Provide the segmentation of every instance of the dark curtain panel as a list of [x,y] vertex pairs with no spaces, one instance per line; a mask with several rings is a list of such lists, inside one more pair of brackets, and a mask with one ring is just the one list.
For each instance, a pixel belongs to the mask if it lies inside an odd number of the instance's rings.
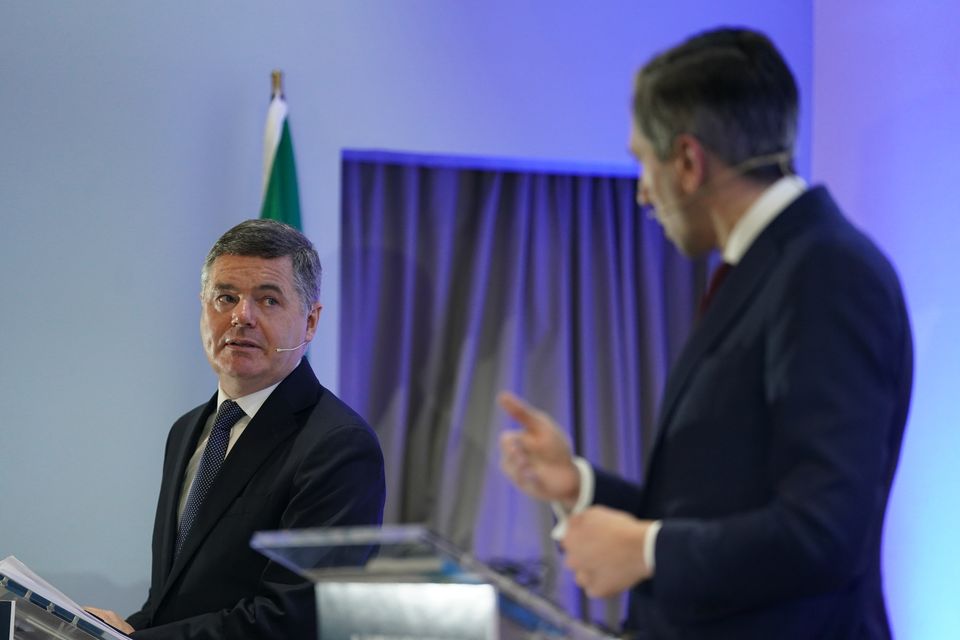
[[576,451],[594,463],[633,479],[640,479],[644,448],[651,438],[656,408],[668,366],[689,330],[705,267],[685,261],[665,240],[657,224],[641,215],[636,205],[634,177],[468,168],[433,158],[347,152],[342,167],[341,395],[375,427],[385,449],[388,493],[386,523],[424,523],[475,555],[540,580],[540,590],[575,613],[618,624],[618,602],[587,605],[560,563],[549,533],[554,521],[549,510],[515,491],[499,472],[497,437],[510,424],[493,402],[498,389],[511,389],[552,414],[568,431]]

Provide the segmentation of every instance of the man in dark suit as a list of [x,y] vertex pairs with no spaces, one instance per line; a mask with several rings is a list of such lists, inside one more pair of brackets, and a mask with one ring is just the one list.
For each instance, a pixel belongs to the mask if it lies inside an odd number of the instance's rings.
[[292,227],[268,220],[248,220],[225,233],[207,255],[201,278],[201,336],[207,356],[219,380],[219,390],[208,402],[182,416],[172,427],[167,443],[153,538],[152,580],[147,603],[125,621],[112,611],[92,610],[121,630],[143,639],[316,638],[313,588],[306,581],[249,548],[255,531],[311,527],[380,524],[385,494],[382,452],[375,434],[359,415],[319,384],[303,354],[316,329],[319,316],[320,261],[310,241]]
[[636,75],[630,148],[642,165],[638,201],[654,210],[669,239],[686,255],[699,256],[717,248],[727,277],[713,294],[669,375],[642,484],[635,485],[574,458],[562,432],[548,416],[506,392],[499,402],[522,426],[501,439],[503,469],[520,488],[536,498],[554,501],[562,519],[558,536],[577,581],[593,596],[609,596],[631,589],[626,628],[644,638],[889,638],[881,584],[880,557],[883,517],[899,453],[911,390],[912,350],[908,318],[898,280],[889,263],[872,242],[845,219],[824,187],[809,188],[791,172],[798,103],[794,78],[776,48],[761,33],[726,29],[703,33],[654,58]]

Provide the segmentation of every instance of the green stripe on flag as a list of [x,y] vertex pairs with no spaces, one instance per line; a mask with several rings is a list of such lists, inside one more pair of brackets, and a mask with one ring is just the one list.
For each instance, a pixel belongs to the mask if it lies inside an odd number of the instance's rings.
[[271,219],[279,221],[301,230],[300,206],[298,186],[292,141],[288,124],[285,117],[282,127],[282,132],[273,161],[269,180],[265,190],[260,217],[264,219]]

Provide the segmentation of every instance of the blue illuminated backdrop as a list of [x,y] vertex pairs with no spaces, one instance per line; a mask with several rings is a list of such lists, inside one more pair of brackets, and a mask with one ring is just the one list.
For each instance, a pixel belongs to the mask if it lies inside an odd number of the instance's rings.
[[960,236],[958,208],[960,129],[960,5],[929,0],[908,3],[858,0],[851,2],[814,2],[813,177],[828,182],[841,204],[889,253],[901,273],[913,322],[916,366],[913,404],[888,514],[883,558],[886,593],[896,637],[910,639],[960,638],[960,544],[956,541],[960,523],[960,379],[960,288],[956,263]]
[[289,0],[273,4],[165,3],[0,3],[0,134],[3,169],[0,173],[1,334],[7,338],[0,359],[0,412],[3,416],[0,486],[18,488],[29,475],[33,492],[7,490],[0,511],[0,557],[13,552],[82,601],[129,611],[146,597],[150,531],[165,433],[175,416],[209,396],[215,385],[197,340],[197,274],[204,252],[221,231],[244,217],[255,217],[259,201],[262,126],[272,67],[283,67],[295,127],[305,229],[320,248],[326,271],[323,296],[327,308],[310,358],[324,383],[334,387],[338,362],[339,157],[345,147],[624,166],[630,73],[652,53],[699,29],[739,23],[767,31],[784,50],[803,91],[799,169],[828,183],[848,212],[888,250],[903,277],[915,327],[917,350],[916,394],[889,516],[884,554],[888,598],[897,636],[912,639],[960,637],[960,547],[955,540],[960,524],[960,349],[954,331],[960,324],[956,271],[960,125],[960,5],[934,0],[789,0],[544,2],[412,0],[400,3],[362,0],[346,3]]

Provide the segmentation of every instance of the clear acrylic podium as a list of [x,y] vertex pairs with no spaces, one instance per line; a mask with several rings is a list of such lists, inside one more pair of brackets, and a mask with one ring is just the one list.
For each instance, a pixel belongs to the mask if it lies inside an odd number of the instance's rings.
[[554,604],[495,571],[423,527],[415,526],[310,529],[256,533],[251,543],[254,549],[315,583],[319,636],[324,640],[409,640],[415,638],[434,640],[494,640],[571,638],[577,640],[595,640],[615,638],[599,629],[575,619]]
[[116,630],[82,609],[68,597],[44,580],[14,556],[9,556],[0,560],[0,640],[129,640],[126,635]]
[[15,602],[16,617],[12,635],[17,640],[92,640],[103,639],[104,635],[100,630],[53,603],[29,591],[14,581],[3,578],[0,582],[0,601]]

